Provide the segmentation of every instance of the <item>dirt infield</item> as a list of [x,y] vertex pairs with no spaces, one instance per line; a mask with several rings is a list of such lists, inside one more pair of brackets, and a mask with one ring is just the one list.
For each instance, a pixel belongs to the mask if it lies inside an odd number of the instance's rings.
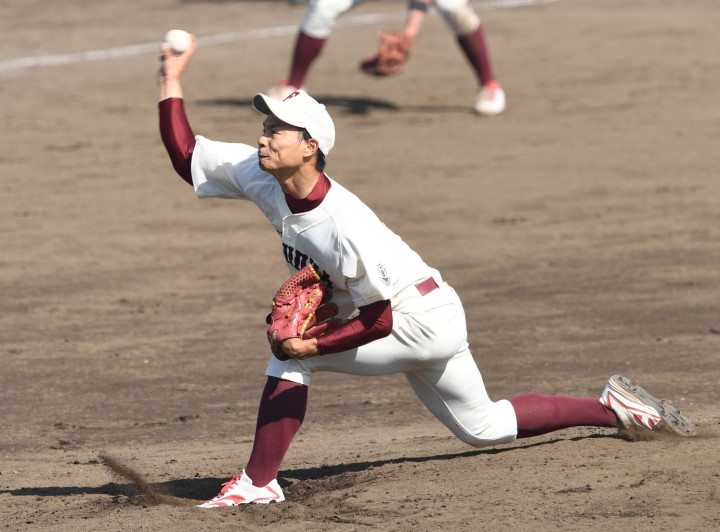
[[[320,374],[314,379],[306,421],[279,475],[288,501],[278,505],[200,511],[192,505],[211,497],[248,457],[268,353],[264,321],[269,298],[286,275],[273,231],[256,208],[239,202],[197,199],[172,170],[157,133],[154,50],[95,60],[76,53],[157,41],[171,27],[187,28],[203,38],[228,33],[229,43],[201,45],[185,80],[187,110],[196,133],[220,140],[256,142],[261,123],[248,100],[285,74],[294,37],[288,32],[262,38],[249,30],[297,26],[305,7],[282,2],[66,0],[50,8],[46,0],[4,0],[0,12],[1,169],[0,370],[0,522],[2,530],[395,530],[706,530],[720,528],[720,197],[718,183],[720,4],[715,0],[570,0],[506,9],[481,9],[496,67],[508,95],[508,112],[485,120],[472,115],[473,78],[439,16],[429,18],[405,74],[380,81],[358,72],[357,61],[374,48],[376,30],[397,28],[405,2],[369,1],[351,14],[385,13],[386,21],[347,25],[333,35],[308,81],[308,91],[331,108],[339,140],[328,162],[328,172],[361,197],[457,289],[466,306],[472,349],[493,399],[529,392],[598,397],[608,377],[621,372],[684,410],[699,426],[697,438],[635,441],[605,429],[574,429],[483,450],[459,442],[419,404],[401,375],[369,379]],[[56,65],[9,66],[12,59],[55,56]],[[124,476],[107,468],[107,455]]]

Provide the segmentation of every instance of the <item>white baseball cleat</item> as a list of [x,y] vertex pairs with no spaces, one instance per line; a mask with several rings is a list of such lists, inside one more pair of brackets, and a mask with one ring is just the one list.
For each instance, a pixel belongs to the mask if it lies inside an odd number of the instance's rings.
[[655,431],[668,431],[683,436],[691,436],[695,434],[696,430],[693,424],[681,414],[679,410],[670,405],[664,400],[659,400],[648,393],[634,382],[619,375],[611,377],[600,398],[601,403],[615,412],[621,425],[626,428],[639,427]]
[[231,480],[224,484],[220,493],[208,502],[198,505],[199,508],[217,508],[233,506],[252,503],[265,504],[272,502],[281,502],[285,500],[283,492],[276,480],[271,481],[267,486],[261,487],[257,487],[253,485],[251,480],[244,471],[239,475],[235,475]]
[[287,80],[281,80],[278,85],[272,87],[267,90],[266,95],[276,100],[282,101],[283,100],[298,90],[298,88],[292,85],[288,84]]
[[480,87],[477,93],[474,110],[479,114],[485,116],[492,116],[500,114],[505,110],[506,104],[506,98],[503,90],[497,81],[492,81]]

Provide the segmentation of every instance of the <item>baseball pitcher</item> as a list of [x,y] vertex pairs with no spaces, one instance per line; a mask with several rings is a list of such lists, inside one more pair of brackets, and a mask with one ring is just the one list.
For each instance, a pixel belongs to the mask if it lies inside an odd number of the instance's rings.
[[228,481],[217,496],[200,506],[206,508],[284,501],[284,495],[276,479],[283,459],[303,420],[313,375],[322,370],[369,377],[400,372],[429,411],[463,442],[475,447],[500,444],[573,426],[628,427],[667,431],[684,436],[693,434],[695,427],[674,408],[661,402],[624,377],[612,376],[598,399],[530,394],[494,401],[488,395],[468,345],[464,308],[455,290],[353,193],[324,171],[335,142],[335,126],[326,108],[301,89],[280,101],[258,93],[252,104],[263,115],[262,130],[256,145],[220,142],[194,135],[185,114],[180,79],[195,50],[195,40],[182,54],[174,54],[165,43],[162,65],[158,73],[160,132],[174,167],[200,198],[215,197],[254,202],[277,232],[278,258],[286,262],[290,278],[278,291],[269,310],[267,383],[261,397],[253,448],[246,466]]

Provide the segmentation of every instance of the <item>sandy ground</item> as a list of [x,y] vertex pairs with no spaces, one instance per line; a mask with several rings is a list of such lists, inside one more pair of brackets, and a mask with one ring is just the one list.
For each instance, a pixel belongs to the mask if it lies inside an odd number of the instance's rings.
[[[221,140],[256,141],[260,121],[248,100],[285,74],[294,37],[288,32],[261,38],[250,29],[297,26],[305,7],[279,2],[4,0],[0,8],[1,203],[0,270],[0,399],[0,521],[2,530],[440,530],[706,530],[720,528],[720,370],[720,201],[718,178],[720,4],[713,0],[571,0],[506,9],[481,8],[497,72],[508,93],[508,112],[486,120],[471,114],[475,81],[440,18],[430,17],[405,74],[374,80],[357,71],[357,61],[374,48],[376,30],[397,28],[405,5],[395,1],[370,1],[351,14],[386,13],[387,19],[367,25],[348,24],[334,34],[307,83],[311,93],[328,105],[337,122],[338,141],[327,171],[359,195],[457,289],[466,304],[472,348],[493,399],[528,391],[596,397],[611,374],[625,374],[684,410],[699,426],[697,438],[633,441],[608,429],[574,429],[481,450],[463,445],[423,409],[400,375],[369,379],[320,374],[314,381],[307,419],[279,475],[287,503],[204,512],[191,506],[210,497],[248,457],[267,355],[264,320],[268,299],[286,276],[273,231],[254,207],[230,201],[199,200],[172,171],[157,134],[155,50],[117,58],[10,69],[10,60],[157,42],[168,28],[185,27],[201,37],[231,34],[230,43],[202,45],[185,79],[187,109],[196,132]],[[153,500],[99,462],[104,452],[174,499]]]

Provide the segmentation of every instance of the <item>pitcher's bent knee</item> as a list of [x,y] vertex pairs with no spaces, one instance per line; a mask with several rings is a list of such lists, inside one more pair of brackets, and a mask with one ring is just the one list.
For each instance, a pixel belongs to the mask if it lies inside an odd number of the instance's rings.
[[517,422],[514,409],[509,401],[503,400],[491,404],[490,409],[475,419],[470,419],[463,423],[458,420],[452,426],[448,425],[450,429],[461,441],[477,448],[512,442],[517,438]]

